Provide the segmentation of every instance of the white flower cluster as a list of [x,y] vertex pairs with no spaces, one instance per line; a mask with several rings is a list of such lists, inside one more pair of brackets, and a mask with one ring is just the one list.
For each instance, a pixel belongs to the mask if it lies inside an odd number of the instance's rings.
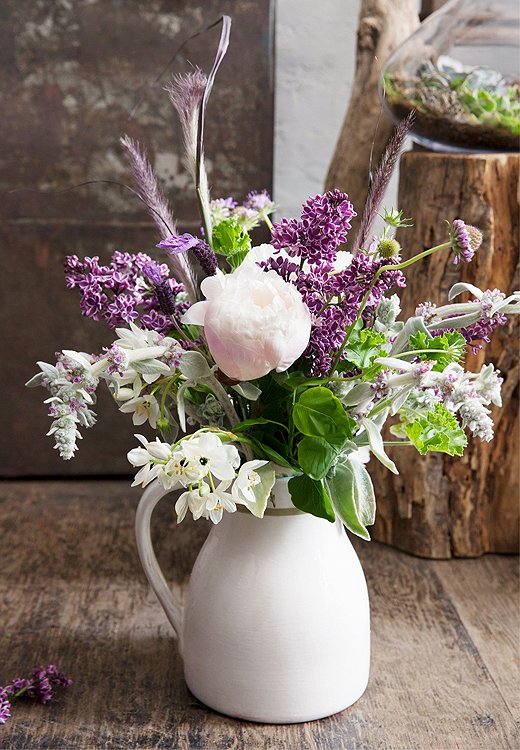
[[157,439],[152,442],[140,435],[135,436],[143,445],[128,452],[128,460],[135,467],[140,467],[132,486],[140,485],[144,487],[156,478],[165,489],[186,488],[177,501],[175,507],[179,524],[190,510],[195,520],[204,517],[216,524],[222,519],[223,511],[234,512],[238,503],[246,506],[256,516],[263,517],[269,492],[274,482],[274,470],[267,468],[268,461],[253,460],[243,464],[236,475],[241,462],[236,446],[224,443],[214,432],[201,432],[172,446]]

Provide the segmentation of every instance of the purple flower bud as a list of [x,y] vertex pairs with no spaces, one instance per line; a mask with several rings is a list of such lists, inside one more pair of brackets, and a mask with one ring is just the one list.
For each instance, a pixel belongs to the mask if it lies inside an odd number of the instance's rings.
[[455,219],[451,224],[449,230],[450,241],[455,254],[454,264],[458,264],[461,260],[466,263],[471,261],[479,247],[481,246],[483,238],[482,233],[479,229],[471,225],[467,225],[462,219]]

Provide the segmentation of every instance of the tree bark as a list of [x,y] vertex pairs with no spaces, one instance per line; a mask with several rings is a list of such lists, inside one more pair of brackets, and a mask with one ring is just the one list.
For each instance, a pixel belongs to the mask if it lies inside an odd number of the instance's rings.
[[361,213],[367,197],[371,154],[373,166],[377,165],[393,131],[393,122],[381,109],[378,86],[383,66],[394,50],[417,29],[419,22],[416,0],[362,0],[357,40],[356,70],[350,102],[326,179],[326,190],[338,188],[347,192],[359,215],[352,223],[351,238],[356,236]]
[[[496,331],[491,342],[475,355],[468,352],[465,367],[471,370],[479,370],[484,362],[492,362],[501,372],[504,382],[502,388],[503,408],[492,408],[496,437],[490,444],[471,438],[463,458],[453,459],[443,454],[429,454],[420,458],[413,448],[403,447],[389,451],[398,465],[400,476],[392,476],[380,465],[371,467],[378,499],[378,516],[374,535],[376,539],[420,556],[438,558],[478,556],[487,552],[518,553],[519,443],[519,399],[518,322],[513,315],[508,325]],[[446,240],[445,221],[459,217],[483,230],[484,242],[471,264],[453,265],[451,253],[439,253],[407,269],[407,287],[402,295],[403,319],[412,313],[417,303],[428,300],[445,305],[448,289],[457,281],[471,282],[483,290],[498,288],[507,293],[519,288],[518,191],[520,156],[512,154],[473,155],[408,152],[401,158],[398,207],[414,219],[414,227],[399,231],[405,257]]]

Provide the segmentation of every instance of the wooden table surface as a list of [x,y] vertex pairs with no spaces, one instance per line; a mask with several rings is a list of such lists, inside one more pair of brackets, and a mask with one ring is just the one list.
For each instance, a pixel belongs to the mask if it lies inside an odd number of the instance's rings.
[[[328,719],[299,725],[271,726],[227,719],[198,704],[183,684],[181,662],[165,618],[140,569],[133,534],[133,516],[140,491],[128,489],[128,481],[7,481],[0,484],[0,529],[2,572],[0,579],[0,684],[29,671],[34,663],[58,663],[76,682],[49,706],[18,702],[11,720],[0,729],[0,748],[16,750],[146,749],[157,748],[300,750],[498,750],[519,747],[514,725],[520,709],[518,670],[518,558],[489,556],[475,560],[431,561],[415,558],[375,543],[355,543],[366,573],[371,598],[373,639],[372,671],[368,691],[353,707]],[[174,587],[183,585],[208,528],[205,522],[186,522],[176,528],[172,502],[164,501],[156,512],[154,528],[158,557]]]

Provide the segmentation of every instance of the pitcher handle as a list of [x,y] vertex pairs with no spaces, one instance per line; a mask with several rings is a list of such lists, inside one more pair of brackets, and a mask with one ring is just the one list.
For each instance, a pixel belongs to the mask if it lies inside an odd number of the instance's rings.
[[171,591],[162,572],[153,549],[150,527],[152,514],[159,501],[171,491],[162,487],[155,479],[145,490],[139,502],[136,513],[135,528],[137,545],[140,559],[147,578],[154,592],[163,608],[181,648],[183,623],[183,607],[178,595]]

